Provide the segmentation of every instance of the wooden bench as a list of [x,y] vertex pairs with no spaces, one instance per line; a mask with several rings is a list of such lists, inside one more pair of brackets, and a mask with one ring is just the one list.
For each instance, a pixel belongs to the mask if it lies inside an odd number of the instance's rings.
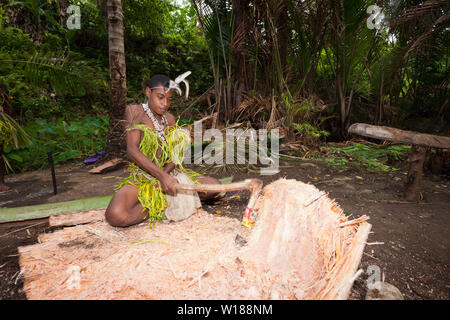
[[434,135],[402,130],[385,126],[379,126],[360,123],[355,123],[350,126],[348,130],[349,133],[371,138],[399,143],[412,145],[411,152],[408,160],[410,164],[404,191],[404,196],[407,201],[416,201],[420,200],[420,185],[423,173],[423,166],[426,154],[427,148],[432,147],[442,149],[450,149],[450,137]]

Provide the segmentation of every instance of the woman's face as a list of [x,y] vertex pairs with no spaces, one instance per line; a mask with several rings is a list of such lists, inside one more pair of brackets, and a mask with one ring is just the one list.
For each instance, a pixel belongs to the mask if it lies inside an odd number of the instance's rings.
[[167,93],[165,88],[161,87],[150,90],[150,88],[146,88],[146,94],[148,98],[149,104],[149,106],[152,111],[160,116],[163,116],[168,110],[170,106],[172,97],[172,92],[170,89]]

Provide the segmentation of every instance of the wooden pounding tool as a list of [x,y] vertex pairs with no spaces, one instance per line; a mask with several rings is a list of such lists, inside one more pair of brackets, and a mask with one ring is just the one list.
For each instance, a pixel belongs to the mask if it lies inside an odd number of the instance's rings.
[[260,179],[246,179],[244,181],[226,184],[192,184],[188,185],[182,184],[175,184],[175,188],[179,190],[203,192],[226,192],[242,190],[248,190],[251,192],[249,200],[243,216],[241,227],[236,235],[235,242],[238,246],[242,246],[246,245],[249,232],[253,225],[254,221],[248,221],[252,212],[256,212],[254,207],[257,199],[262,189],[263,183]]
[[178,190],[194,191],[201,192],[226,192],[242,190],[248,190],[251,192],[249,200],[247,207],[253,209],[259,194],[262,189],[263,183],[260,179],[247,179],[246,180],[238,182],[226,184],[189,184],[191,185],[183,184],[175,184],[175,188]]

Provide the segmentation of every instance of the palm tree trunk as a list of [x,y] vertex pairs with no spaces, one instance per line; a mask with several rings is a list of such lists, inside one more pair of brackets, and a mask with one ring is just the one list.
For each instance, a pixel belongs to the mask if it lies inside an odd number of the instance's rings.
[[109,130],[106,145],[106,151],[108,156],[115,155],[123,155],[126,147],[124,133],[124,116],[126,105],[126,68],[124,48],[123,25],[123,15],[122,11],[121,0],[108,0],[107,3],[109,42],[110,87]]
[[284,77],[286,74],[287,54],[288,42],[290,34],[289,32],[288,25],[289,18],[287,14],[287,7],[284,0],[282,2],[282,6],[277,18],[277,25],[278,31],[277,29],[278,44],[279,48],[278,49],[280,57],[280,62]]
[[249,19],[250,15],[249,10],[249,0],[232,0],[233,9],[234,29],[233,36],[239,38],[239,41],[233,41],[232,56],[235,90],[234,95],[234,99],[232,108],[238,107],[242,102],[244,93],[248,90],[248,79],[247,72],[248,54],[246,46],[247,35],[250,27]]
[[68,15],[66,11],[69,6],[70,5],[69,0],[60,0],[57,4],[58,11],[59,15],[59,21],[60,25],[65,25],[65,20],[66,22],[67,18]]

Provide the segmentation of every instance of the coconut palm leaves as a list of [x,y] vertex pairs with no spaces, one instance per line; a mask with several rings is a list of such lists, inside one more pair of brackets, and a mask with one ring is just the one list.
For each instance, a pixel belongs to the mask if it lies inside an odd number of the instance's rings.
[[201,27],[206,39],[213,73],[214,77],[216,102],[215,107],[219,115],[219,121],[223,122],[226,118],[230,119],[233,105],[231,62],[232,60],[232,47],[231,47],[233,28],[233,19],[231,7],[231,3],[226,0],[217,1],[203,0],[194,0],[193,2]]
[[24,147],[30,144],[31,142],[29,135],[25,131],[16,121],[4,112],[0,111],[0,145],[3,145],[4,148],[12,149],[16,149]]
[[6,165],[7,169],[13,170],[7,158],[3,153],[3,149],[16,149],[28,146],[32,142],[29,136],[21,126],[12,118],[4,112],[2,107],[0,105],[0,156],[1,154],[0,162],[3,160]]
[[385,64],[384,90],[389,93],[392,104],[409,105],[409,107],[401,113],[404,118],[411,117],[411,113],[421,114],[419,113],[435,114],[437,119],[443,116],[447,104],[446,99],[448,93],[443,87],[448,76],[448,70],[447,63],[448,59],[449,37],[448,23],[450,19],[449,11],[450,7],[448,1],[438,0],[417,1],[407,0],[405,1],[397,1],[385,4],[384,8],[389,21],[389,32],[395,40],[391,51]]
[[349,125],[352,108],[353,96],[364,71],[377,59],[378,47],[383,40],[377,31],[367,28],[367,8],[371,1],[361,0],[356,1],[332,1],[330,9],[332,10],[331,26],[328,33],[328,37],[329,49],[326,50],[328,60],[335,78],[336,84],[336,98],[338,102],[341,134],[342,136],[346,137],[346,129]]
[[92,75],[89,68],[85,66],[76,65],[73,60],[64,55],[53,55],[37,53],[28,60],[0,60],[0,62],[20,64],[25,65],[24,72],[25,79],[31,84],[35,86],[42,87],[49,84],[57,94],[70,94],[76,96],[84,95],[86,91],[86,85],[92,82]]
[[37,86],[41,86],[48,82],[57,94],[69,94],[77,96],[81,96],[85,94],[86,77],[88,76],[87,72],[78,66],[75,65],[73,61],[64,55],[56,56],[51,56],[36,54],[25,63],[25,73],[26,77],[30,83]]

